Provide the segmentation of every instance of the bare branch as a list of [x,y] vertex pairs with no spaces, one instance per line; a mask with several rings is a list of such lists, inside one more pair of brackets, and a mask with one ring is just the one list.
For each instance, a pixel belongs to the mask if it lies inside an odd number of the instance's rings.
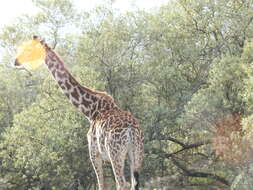
[[169,139],[176,143],[182,146],[183,147],[179,150],[171,153],[167,153],[162,150],[154,149],[150,149],[150,153],[157,154],[161,153],[161,156],[168,159],[174,156],[179,153],[184,152],[182,151],[188,150],[193,148],[197,148],[204,145],[209,144],[212,142],[209,140],[199,142],[191,144],[188,145],[181,142],[176,139],[173,138]]
[[227,186],[229,186],[229,182],[225,179],[215,174],[203,172],[200,172],[187,169],[185,165],[184,165],[178,161],[176,160],[174,156],[172,156],[171,159],[174,165],[175,165],[184,172],[185,175],[191,177],[196,177],[211,178]]

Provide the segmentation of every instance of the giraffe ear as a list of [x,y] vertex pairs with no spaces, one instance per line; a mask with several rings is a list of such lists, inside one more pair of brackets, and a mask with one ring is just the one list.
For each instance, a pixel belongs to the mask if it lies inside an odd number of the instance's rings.
[[36,35],[33,35],[33,40],[41,42],[39,43],[45,47],[48,47],[47,44],[46,44],[44,39],[39,40],[41,39]]
[[40,43],[43,45],[45,45],[46,44],[44,39],[39,41],[41,42]]
[[36,35],[33,35],[33,40],[39,41],[41,44],[41,45],[46,46],[48,45],[46,44],[44,39],[39,40],[41,39]]

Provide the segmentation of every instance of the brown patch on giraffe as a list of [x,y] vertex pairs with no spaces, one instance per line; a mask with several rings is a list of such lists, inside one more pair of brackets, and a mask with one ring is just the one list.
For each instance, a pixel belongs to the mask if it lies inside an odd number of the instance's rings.
[[62,86],[63,82],[62,81],[58,81],[59,86]]
[[107,103],[104,99],[102,102],[102,107],[105,107]]
[[74,106],[79,107],[79,104],[75,102],[72,102]]
[[58,81],[58,85],[64,90],[66,90],[66,87],[62,81]]
[[57,67],[55,68],[59,70],[59,64],[58,64],[54,67]]
[[113,131],[115,131],[115,133],[120,133],[122,130],[123,129],[117,128]]
[[82,106],[81,108],[81,112],[85,114],[87,116],[89,116],[89,111],[86,111]]
[[[47,64],[49,69],[52,69],[54,67],[54,63],[52,62],[50,62]],[[46,60],[47,62],[47,59]]]
[[98,105],[97,109],[100,110],[102,107],[101,103],[102,104],[101,102],[104,100],[100,100],[98,101]]
[[52,74],[55,78],[56,74],[56,70],[52,70]]
[[[82,94],[80,95],[84,95],[86,93],[84,89],[83,88],[79,86],[78,88],[80,93]],[[88,94],[88,93],[87,92],[87,94]]]
[[93,116],[93,114],[96,109],[96,105],[94,104],[93,104],[91,109],[91,113]]
[[91,102],[87,100],[83,97],[82,99],[82,103],[80,104],[82,104],[86,107],[89,107],[92,102]]
[[62,72],[58,71],[56,72],[58,77],[62,79],[65,78],[67,78],[67,76],[66,72],[60,73]]
[[76,99],[77,101],[79,98],[79,94],[76,88],[73,89],[75,90],[71,93],[72,97]]
[[93,96],[91,96],[91,100],[94,102],[97,101],[97,97]]
[[114,134],[114,136],[116,139],[120,138],[120,134],[119,133],[115,133],[117,134]]
[[64,71],[64,67],[63,64],[57,64],[56,67],[58,70]]
[[65,84],[68,90],[72,89],[71,88],[71,86],[68,82],[67,80],[65,83]]
[[70,95],[67,93],[64,94],[68,97],[66,98],[70,98]]
[[78,83],[71,75],[69,79],[70,83],[74,86],[77,86],[78,84]]
[[92,115],[92,119],[95,119],[99,113],[96,111],[90,113],[94,113]]
[[111,108],[110,104],[106,104],[106,105],[105,109],[108,110]]

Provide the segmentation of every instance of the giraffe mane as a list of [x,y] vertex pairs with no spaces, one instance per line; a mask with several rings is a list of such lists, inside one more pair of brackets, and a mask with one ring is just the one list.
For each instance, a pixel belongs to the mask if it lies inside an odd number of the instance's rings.
[[100,95],[112,100],[113,102],[114,100],[114,98],[106,92],[97,90],[90,88],[80,85],[81,88],[83,88],[88,91],[94,94]]

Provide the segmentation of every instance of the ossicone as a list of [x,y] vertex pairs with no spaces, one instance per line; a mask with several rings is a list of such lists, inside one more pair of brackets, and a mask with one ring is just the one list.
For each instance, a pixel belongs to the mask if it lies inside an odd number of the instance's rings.
[[33,35],[33,40],[39,40],[39,37],[37,35]]

